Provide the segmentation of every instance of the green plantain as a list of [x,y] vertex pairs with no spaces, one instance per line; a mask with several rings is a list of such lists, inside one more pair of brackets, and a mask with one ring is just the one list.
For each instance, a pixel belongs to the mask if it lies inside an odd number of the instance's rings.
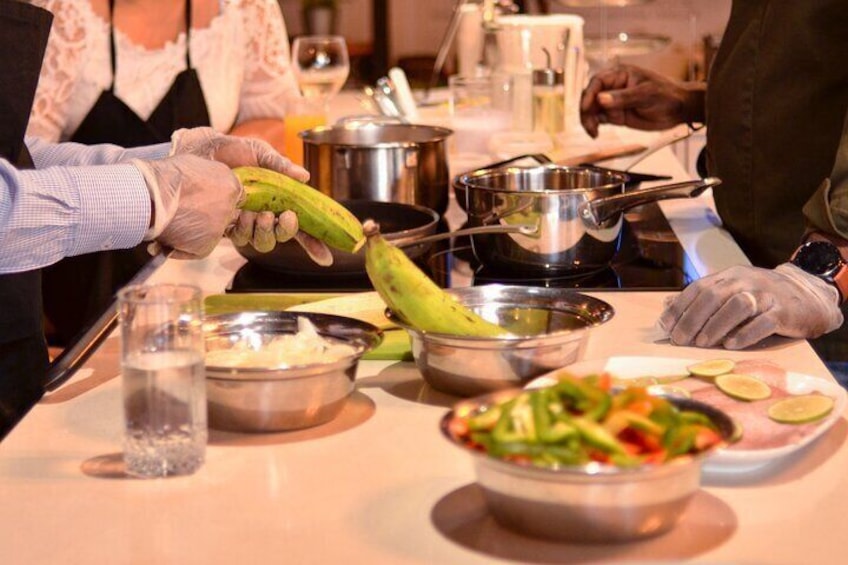
[[364,229],[367,240],[365,248],[365,263],[367,273],[375,289],[393,312],[404,322],[421,331],[466,336],[492,337],[509,335],[505,329],[482,318],[442,289],[414,264],[402,250],[386,241],[379,233],[379,226],[371,220],[365,220]]
[[330,197],[301,182],[271,170],[258,167],[239,167],[232,170],[245,189],[245,199],[240,208],[254,212],[271,211],[278,214],[288,209],[296,213],[300,230],[322,241],[331,247],[344,251],[354,253],[361,248],[365,241],[361,223],[352,213]]

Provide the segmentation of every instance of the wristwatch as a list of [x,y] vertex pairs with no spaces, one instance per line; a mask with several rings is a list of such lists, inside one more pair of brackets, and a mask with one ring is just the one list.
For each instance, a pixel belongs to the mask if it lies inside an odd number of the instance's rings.
[[790,260],[790,262],[806,272],[816,276],[836,287],[840,296],[840,303],[844,302],[848,296],[848,265],[842,257],[838,247],[830,241],[822,240],[806,241],[795,252]]

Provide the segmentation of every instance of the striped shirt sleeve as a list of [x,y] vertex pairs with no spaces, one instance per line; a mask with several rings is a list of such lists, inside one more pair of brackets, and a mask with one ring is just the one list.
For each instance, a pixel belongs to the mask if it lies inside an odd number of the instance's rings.
[[[149,225],[151,214],[151,200],[144,180],[138,168],[128,164],[104,165],[85,165],[70,167],[49,166],[38,170],[18,170],[7,161],[0,159],[0,273],[22,272],[46,266],[68,256],[103,250],[132,247],[140,242]],[[45,156],[36,152],[32,159],[43,166],[55,159],[56,155]]]
[[167,157],[169,152],[171,144],[167,143],[128,149],[115,145],[107,144],[87,145],[70,142],[60,143],[47,142],[35,137],[26,137],[26,143],[37,169],[55,166],[66,166],[97,165],[127,163],[132,159],[152,160]]

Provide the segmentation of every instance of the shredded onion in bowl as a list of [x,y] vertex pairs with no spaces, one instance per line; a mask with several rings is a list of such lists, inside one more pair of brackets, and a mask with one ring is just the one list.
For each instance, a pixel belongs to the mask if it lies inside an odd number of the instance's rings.
[[248,334],[241,334],[231,348],[209,351],[206,355],[206,366],[246,368],[279,368],[324,363],[330,363],[355,355],[359,350],[351,345],[323,337],[317,331],[314,325],[306,317],[297,317],[298,329],[297,333],[279,335],[263,343],[262,336],[248,329]]

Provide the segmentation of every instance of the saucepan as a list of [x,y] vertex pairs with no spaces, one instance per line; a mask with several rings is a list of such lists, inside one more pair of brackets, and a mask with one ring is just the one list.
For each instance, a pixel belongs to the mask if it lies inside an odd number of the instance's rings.
[[536,226],[534,233],[486,233],[471,235],[472,249],[478,260],[487,267],[502,271],[547,273],[558,272],[585,272],[607,267],[618,249],[622,228],[623,212],[635,206],[666,199],[698,196],[706,189],[720,184],[720,180],[714,177],[632,191],[624,190],[629,177],[625,174],[590,166],[572,167],[548,164],[535,166],[498,168],[478,174],[462,175],[459,180],[467,190],[468,225],[472,227],[513,225]]
[[[461,209],[466,210],[467,204],[467,195],[466,186],[462,181],[463,175],[478,176],[486,174],[494,170],[509,166],[552,164],[553,162],[547,155],[539,153],[519,155],[505,160],[490,164],[482,168],[465,172],[454,177],[452,185],[456,200]],[[626,174],[625,190],[637,190],[642,182],[669,180],[670,176],[630,172],[626,170],[618,170],[601,167],[596,167],[610,172]],[[643,156],[640,155],[639,161],[634,161],[630,166],[639,162]],[[581,165],[589,165],[581,162]]]
[[310,184],[319,190],[339,200],[361,199],[422,205],[443,214],[448,206],[450,178],[447,161],[447,138],[453,133],[450,129],[434,126],[383,122],[367,119],[343,122],[335,125],[315,128],[299,134],[303,140],[305,168],[311,173]]

